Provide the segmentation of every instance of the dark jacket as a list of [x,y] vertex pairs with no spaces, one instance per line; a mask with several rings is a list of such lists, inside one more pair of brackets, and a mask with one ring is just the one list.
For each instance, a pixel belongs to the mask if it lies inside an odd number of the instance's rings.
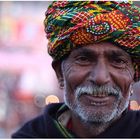
[[[57,120],[57,115],[60,114],[68,109],[64,104],[58,103],[60,104],[51,104],[46,107],[44,112],[45,113],[40,116],[28,122],[20,129],[17,132],[12,135],[12,138],[74,138],[79,137],[74,134],[74,133],[67,129],[62,126]],[[108,128],[107,127],[106,131],[96,137],[97,138],[140,138],[140,111],[133,111],[127,110],[120,119],[113,124]]]

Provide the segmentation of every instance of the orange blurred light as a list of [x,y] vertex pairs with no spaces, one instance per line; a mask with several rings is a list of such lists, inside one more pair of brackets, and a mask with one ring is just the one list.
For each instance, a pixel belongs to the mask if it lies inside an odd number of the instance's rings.
[[50,95],[46,97],[45,101],[47,105],[51,103],[59,103],[59,98],[57,96],[53,95]]
[[133,100],[131,101],[130,102],[130,109],[133,110],[139,110],[140,108],[138,103],[136,102],[138,101]]

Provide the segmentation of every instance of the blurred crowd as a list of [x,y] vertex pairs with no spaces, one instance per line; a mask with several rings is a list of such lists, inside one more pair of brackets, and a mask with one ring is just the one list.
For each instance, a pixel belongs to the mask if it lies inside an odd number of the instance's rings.
[[[50,103],[62,101],[61,96],[60,96],[56,94],[52,95],[46,91],[46,93],[40,92],[22,87],[23,82],[22,81],[23,77],[23,73],[0,71],[0,138],[10,138],[11,134],[17,130],[22,125],[27,121],[33,118],[41,113],[46,105]],[[30,79],[27,79],[27,83],[29,83]],[[24,86],[26,85],[25,83]]]
[[49,2],[45,1],[44,2],[34,1],[29,2],[27,1],[0,1],[0,138],[10,138],[11,134],[15,131],[28,120],[29,120],[42,112],[44,106],[52,102],[58,102],[62,100],[62,94],[58,94],[61,92],[58,87],[55,75],[51,67],[51,58],[47,54],[47,43],[44,32],[44,28],[43,23],[45,11],[47,7]]
[[[33,94],[21,93],[20,94],[20,90],[18,88],[18,84],[20,77],[20,75],[18,74],[9,73],[5,71],[0,73],[0,138],[6,138],[10,137],[11,133],[15,131],[20,126],[29,119],[30,119],[33,117],[34,117],[41,112],[42,108],[34,104],[34,99]],[[25,94],[27,95],[29,96],[25,96]]]

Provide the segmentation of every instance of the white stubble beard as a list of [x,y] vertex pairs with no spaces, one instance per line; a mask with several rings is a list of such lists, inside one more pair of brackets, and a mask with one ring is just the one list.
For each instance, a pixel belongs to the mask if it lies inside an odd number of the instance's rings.
[[[67,89],[66,82],[63,84],[65,85],[64,88],[64,101],[65,103],[71,110],[73,112],[78,116],[79,116],[82,121],[85,122],[90,123],[88,122],[101,123],[106,123],[119,117],[124,111],[128,106],[129,105],[130,93],[126,100],[122,95],[121,93],[121,95],[116,101],[108,112],[105,112],[97,110],[97,112],[89,110],[88,105],[87,107],[79,101],[79,99],[75,96],[73,101],[69,99],[69,94],[67,94]],[[75,94],[74,92],[73,94]],[[121,103],[120,101],[121,99]]]

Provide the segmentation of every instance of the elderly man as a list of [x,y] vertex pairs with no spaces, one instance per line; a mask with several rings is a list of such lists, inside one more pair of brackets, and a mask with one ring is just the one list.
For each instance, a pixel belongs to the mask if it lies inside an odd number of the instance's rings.
[[130,97],[133,92],[133,86],[134,80],[138,80],[140,76],[140,68],[139,64],[140,60],[140,9],[132,4],[124,2],[96,1],[59,1],[57,2],[53,2],[49,7],[46,13],[45,28],[49,42],[49,53],[53,58],[52,65],[56,73],[61,88],[64,88],[64,103],[56,104],[52,104],[46,107],[44,114],[34,119],[27,123],[17,132],[11,137],[15,138],[135,138],[140,138],[140,111],[129,111],[129,103]]

